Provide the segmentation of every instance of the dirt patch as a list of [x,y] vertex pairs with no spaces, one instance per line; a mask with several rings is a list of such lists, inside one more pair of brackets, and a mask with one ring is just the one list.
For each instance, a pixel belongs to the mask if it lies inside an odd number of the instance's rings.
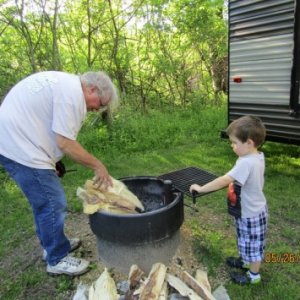
[[[88,215],[69,213],[66,219],[66,225],[65,229],[66,233],[69,237],[79,237],[82,241],[82,245],[74,253],[75,256],[85,258],[91,262],[91,270],[87,273],[73,279],[63,279],[44,275],[46,265],[41,259],[42,251],[37,238],[34,236],[26,241],[26,243],[20,243],[13,252],[6,256],[5,260],[0,262],[0,268],[9,275],[9,279],[13,281],[21,276],[23,272],[32,269],[32,274],[41,273],[45,278],[42,285],[30,287],[23,287],[21,294],[18,299],[72,299],[75,291],[79,283],[89,285],[97,279],[103,271],[105,267],[98,257],[96,242],[96,238],[90,228]],[[170,272],[175,273],[180,268],[185,270],[193,276],[198,268],[206,270],[204,266],[199,263],[195,257],[193,251],[193,239],[191,229],[184,223],[180,230],[181,237],[179,246],[169,265]],[[127,275],[121,274],[117,270],[111,269],[109,270],[116,282],[128,279]],[[227,280],[223,275],[216,279],[208,278],[213,288]],[[62,284],[68,285],[60,290],[69,290],[63,293],[59,290]],[[0,285],[5,284],[5,279],[0,277]],[[187,219],[190,213],[187,209],[185,213]]]
[[[83,243],[81,247],[77,250],[76,255],[81,255],[93,264],[93,269],[89,272],[79,277],[74,279],[74,287],[81,283],[89,285],[97,279],[103,271],[105,267],[98,257],[96,246],[96,238],[89,227],[88,217],[82,214],[77,215],[73,215],[67,220],[66,231],[69,236],[76,236],[82,239]],[[185,221],[180,230],[180,243],[168,267],[171,273],[176,274],[178,269],[182,269],[195,276],[196,269],[200,269],[206,271],[206,267],[197,260],[194,253],[193,244],[193,236],[190,228]],[[220,284],[224,284],[229,278],[225,266],[223,267],[219,271],[218,275],[214,278],[208,278],[213,289],[217,288]],[[116,270],[110,268],[110,272],[116,282],[128,279],[126,275],[120,273]],[[221,217],[206,213],[205,218],[209,222],[222,223]],[[185,218],[187,219],[195,215],[195,213],[189,209],[185,211]]]

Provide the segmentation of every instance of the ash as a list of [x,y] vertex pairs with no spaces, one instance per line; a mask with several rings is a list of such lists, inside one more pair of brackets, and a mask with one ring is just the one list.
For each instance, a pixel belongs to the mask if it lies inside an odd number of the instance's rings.
[[144,193],[140,193],[139,198],[142,203],[143,203],[145,210],[144,212],[148,212],[156,210],[164,206],[164,203],[163,198],[164,197],[153,194]]

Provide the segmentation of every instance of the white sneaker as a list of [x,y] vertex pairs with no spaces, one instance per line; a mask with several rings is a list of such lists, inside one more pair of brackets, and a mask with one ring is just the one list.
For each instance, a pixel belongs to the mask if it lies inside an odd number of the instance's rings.
[[76,258],[71,256],[65,256],[59,263],[54,266],[47,265],[47,273],[51,275],[65,274],[71,276],[75,276],[80,275],[88,271],[89,262],[87,260],[81,259]]
[[[70,241],[70,245],[71,247],[70,252],[71,252],[77,249],[81,244],[81,240],[78,238],[74,238],[69,240]],[[43,248],[42,261],[46,261],[47,253],[48,252],[44,249]]]

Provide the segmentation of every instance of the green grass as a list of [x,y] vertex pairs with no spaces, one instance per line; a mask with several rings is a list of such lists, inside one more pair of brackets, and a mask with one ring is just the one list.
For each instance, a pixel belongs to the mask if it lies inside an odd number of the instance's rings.
[[[226,127],[226,108],[201,108],[197,109],[175,109],[167,111],[151,111],[144,115],[125,109],[120,112],[113,126],[113,133],[108,133],[105,127],[94,128],[89,125],[94,116],[90,116],[80,133],[79,140],[85,147],[103,161],[112,175],[116,178],[137,175],[156,175],[190,166],[197,166],[220,176],[231,168],[236,159],[227,140],[220,139],[220,131]],[[271,299],[300,299],[300,263],[264,263],[261,270],[263,281],[259,286],[240,287],[230,283],[229,277],[219,274],[227,274],[228,269],[223,262],[228,255],[236,255],[234,227],[231,218],[226,214],[225,191],[220,191],[197,199],[197,213],[185,208],[185,223],[192,231],[194,256],[207,267],[209,277],[224,283],[232,299]],[[53,289],[53,299],[64,299],[67,292],[75,288],[72,280],[64,276],[55,278],[47,276],[44,271],[44,266],[36,267],[30,265],[20,272],[17,258],[14,266],[8,266],[3,263],[7,255],[19,245],[34,237],[34,227],[30,209],[26,200],[13,182],[12,182],[0,168],[0,261],[0,299],[26,299],[28,290],[37,290],[42,295],[41,289]],[[300,254],[300,200],[300,147],[268,142],[263,147],[266,159],[265,193],[269,204],[270,220],[266,252],[279,255],[285,253]],[[67,194],[70,212],[82,212],[81,202],[76,198],[76,188],[84,183],[86,179],[92,177],[93,173],[66,158],[64,161],[68,169],[77,168],[76,172],[69,173],[62,181]],[[186,198],[185,202],[191,205],[191,199]],[[43,299],[48,299],[46,291]]]

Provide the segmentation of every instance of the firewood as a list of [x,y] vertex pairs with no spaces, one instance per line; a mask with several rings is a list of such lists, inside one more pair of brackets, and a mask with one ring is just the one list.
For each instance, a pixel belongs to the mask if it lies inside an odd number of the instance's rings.
[[204,271],[200,269],[197,269],[195,279],[201,284],[203,284],[211,293],[211,288],[210,284],[208,280],[207,272]]
[[194,290],[190,288],[181,280],[179,278],[172,275],[168,273],[166,276],[166,279],[170,286],[171,286],[179,292],[181,296],[187,296],[191,299],[189,300],[203,300]]
[[77,196],[81,198],[81,199],[86,201],[87,203],[91,204],[95,204],[100,203],[101,200],[104,200],[104,195],[103,198],[99,197],[99,196],[94,194],[88,193],[88,191],[80,187],[78,187],[76,192]]
[[157,263],[152,266],[152,267],[148,277],[146,281],[146,283],[140,295],[139,300],[158,300],[161,291],[163,286],[166,274],[167,269],[165,265],[161,263]]
[[140,283],[142,279],[145,275],[144,271],[143,271],[136,265],[132,265],[130,269],[128,278],[129,288],[131,289],[135,289]]
[[78,187],[77,192],[77,196],[83,200],[83,204],[84,212],[88,214],[92,214],[100,210],[105,210],[112,213],[123,214],[135,214],[144,210],[144,208],[142,204],[136,196],[130,191],[128,189],[124,183],[116,179],[112,178],[113,183],[113,187],[108,187],[107,190],[103,190],[95,185],[92,180],[86,180],[84,188]]
[[106,192],[108,193],[104,193],[106,201],[112,205],[113,206],[117,206],[127,208],[128,210],[135,211],[136,205],[130,202],[126,199],[119,195],[114,194],[110,192]]
[[84,213],[88,214],[92,214],[100,210],[104,210],[112,213],[121,214],[136,214],[137,212],[134,207],[130,203],[128,207],[126,201],[125,203],[118,199],[115,201],[109,201],[109,199],[103,199],[98,197],[97,194],[90,190],[85,190],[79,187],[77,190],[77,196],[83,200],[83,209]]
[[168,298],[168,286],[166,281],[164,281],[160,294],[158,300],[167,300]]
[[137,207],[142,211],[144,211],[144,207],[140,200],[139,200],[137,196],[132,193],[123,182],[112,177],[113,187],[108,187],[108,189],[107,191],[112,193],[117,194],[121,196],[129,201]]
[[130,203],[137,207],[142,211],[144,211],[144,209],[143,205],[140,201],[126,186],[123,182],[112,177],[111,177],[113,185],[108,187],[107,190],[101,190],[101,187],[98,189],[105,195],[109,193],[114,195],[118,195],[124,199],[125,199]]
[[84,213],[88,214],[92,214],[96,212],[100,209],[101,203],[101,199],[95,195],[91,194],[90,194],[84,189],[78,186],[76,194],[79,198],[83,200],[83,209]]
[[199,282],[187,272],[185,271],[184,271],[180,273],[180,277],[183,282],[184,282],[190,287],[200,296],[205,300],[215,300],[214,296],[211,293],[204,284],[203,284]]
[[133,294],[134,298],[141,299],[139,298],[140,296],[140,295],[142,292],[146,284],[147,283],[143,280],[141,280],[139,285],[137,289],[134,290]]

